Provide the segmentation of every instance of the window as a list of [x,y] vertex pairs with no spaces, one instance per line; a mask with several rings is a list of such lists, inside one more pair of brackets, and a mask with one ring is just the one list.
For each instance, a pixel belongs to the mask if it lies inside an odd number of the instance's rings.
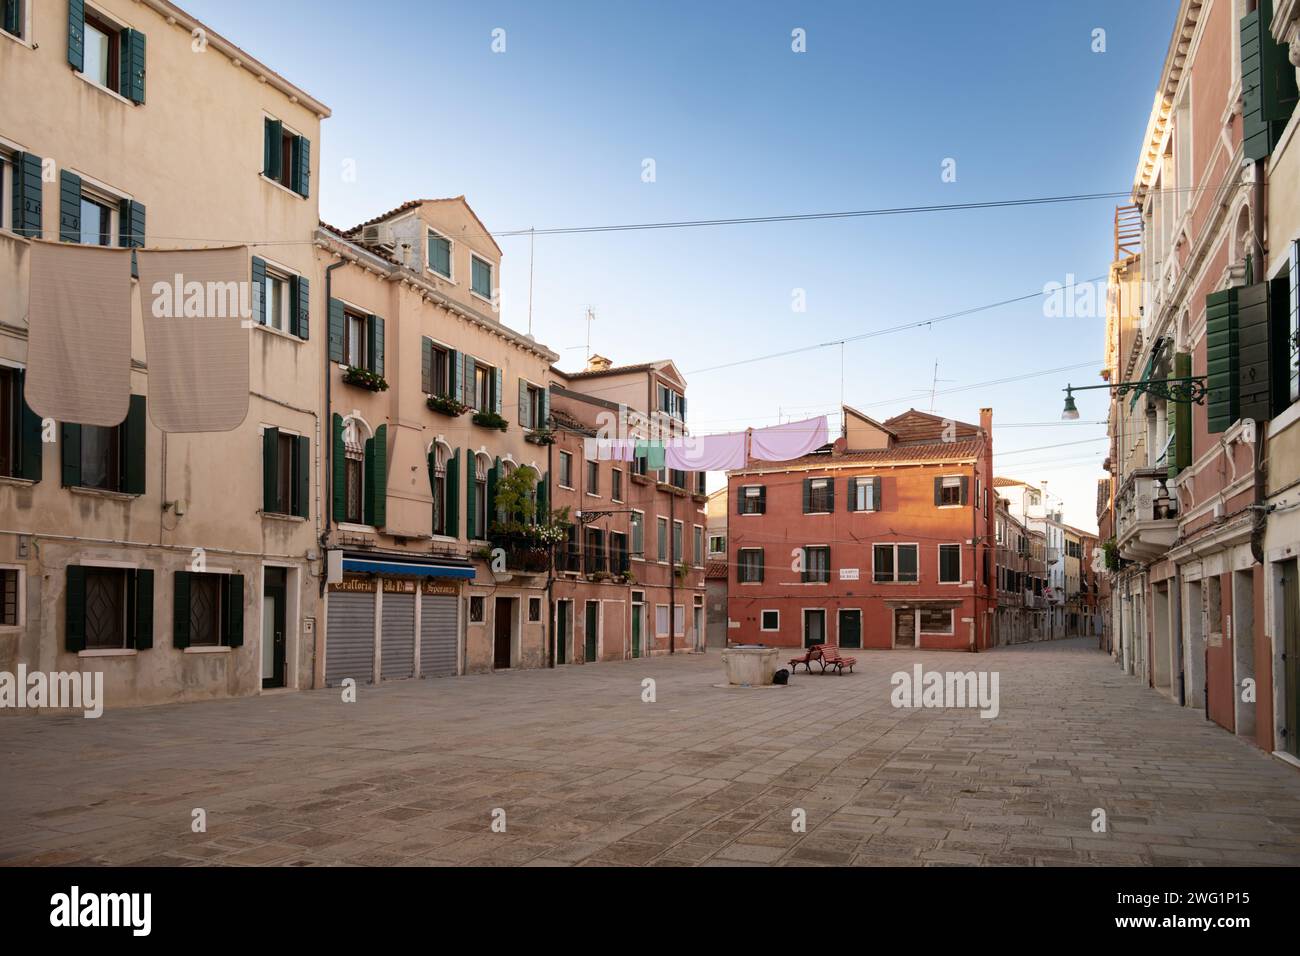
[[740,548],[737,559],[737,583],[762,583],[764,574],[764,553],[762,548]]
[[668,482],[674,487],[684,490],[687,488],[686,471],[678,469],[668,469]]
[[657,636],[668,636],[669,614],[668,605],[656,605],[655,624]]
[[492,411],[494,407],[494,400],[492,390],[494,368],[477,363],[474,365],[473,408],[478,411]]
[[450,397],[450,384],[449,367],[450,355],[449,350],[427,339],[427,347],[429,351],[429,372],[427,381],[423,383],[426,388],[426,394],[445,397]]
[[832,480],[828,478],[805,479],[803,483],[803,514],[829,513],[834,511],[833,492],[834,488]]
[[1287,368],[1289,385],[1287,394],[1289,402],[1300,401],[1300,240],[1291,242],[1289,262],[1289,298],[1287,304],[1287,342],[1284,351],[1287,357]]
[[190,635],[190,646],[222,646],[221,584],[223,576],[214,574],[189,574],[190,613],[189,617]]
[[738,498],[738,513],[743,514],[765,514],[765,486],[757,485],[740,486]]
[[657,560],[662,563],[668,562],[668,519],[663,517],[657,517],[656,521],[657,537]]
[[26,22],[26,6],[27,0],[2,0],[3,6],[3,20],[0,25],[4,32],[20,39],[25,38]]
[[585,489],[587,494],[594,495],[599,495],[599,462],[595,461],[588,461],[586,464],[586,485]]
[[263,429],[263,512],[306,517],[310,492],[310,439],[282,432],[273,427]]
[[84,574],[86,605],[84,611],[85,649],[122,649],[128,647],[126,619],[127,611],[127,571],[120,569],[96,568],[85,568]]
[[623,502],[623,472],[619,469],[611,469],[611,497],[614,502]]
[[452,279],[452,245],[451,240],[430,229],[428,235],[428,266],[430,270],[447,279]]
[[290,277],[267,269],[264,290],[265,326],[289,333],[294,325],[292,314],[294,310]]
[[42,457],[41,421],[26,405],[24,399],[24,370],[0,365],[0,475],[40,481]]
[[492,299],[492,264],[476,256],[471,256],[472,280],[471,288],[474,293],[486,299]]
[[685,620],[684,609],[682,605],[674,605],[673,612],[674,624],[673,628],[675,637],[680,637],[684,636],[684,622]]
[[879,478],[871,477],[857,477],[849,479],[849,510],[857,512],[878,510],[879,506],[878,500]]
[[62,474],[65,485],[132,494],[143,494],[145,489],[145,396],[132,395],[127,418],[120,426],[105,427],[63,423],[61,427]]
[[540,597],[529,597],[528,602],[528,622],[541,622],[541,606],[542,602]]
[[873,546],[873,580],[878,583],[898,582],[903,583],[912,583],[918,580],[917,564],[918,560],[918,546],[914,544],[891,545],[887,544],[878,544]]
[[364,453],[360,447],[348,446],[345,451],[344,461],[345,481],[345,498],[344,521],[359,524],[363,522],[363,508],[364,498],[363,491]]
[[635,454],[632,460],[632,474],[642,476],[646,476],[648,472],[648,457],[644,454]]
[[23,623],[20,618],[20,602],[21,570],[14,568],[0,568],[0,626],[17,626]]
[[644,515],[640,512],[632,512],[630,516],[630,524],[631,542],[630,549],[632,557],[644,558]]
[[802,578],[805,583],[830,583],[830,548],[823,546],[808,546],[803,549],[804,568]]
[[86,10],[83,28],[83,75],[99,86],[118,92],[120,84],[120,38],[118,29]]
[[674,521],[673,526],[672,549],[672,563],[675,565],[681,562],[684,558],[683,545],[684,526],[682,521]]
[[963,487],[964,479],[959,476],[951,476],[936,479],[936,505],[943,507],[960,505],[964,503]]
[[939,583],[961,583],[961,547],[957,544],[940,544],[939,549]]
[[447,476],[450,459],[450,447],[438,443],[434,449],[434,466],[432,480],[433,504],[433,534],[438,535],[446,534],[448,529],[447,522],[448,507],[447,494]]
[[559,456],[559,471],[558,482],[561,488],[572,489],[572,453],[560,451]]
[[105,568],[69,565],[67,569],[66,592],[65,645],[67,651],[131,649],[141,650],[153,647],[153,570],[144,569]]
[[484,608],[485,602],[483,596],[471,596],[469,600],[469,621],[472,623],[482,623],[484,620]]
[[543,389],[520,379],[519,398],[519,417],[520,423],[524,428],[535,429],[540,429],[545,427],[547,423],[547,411]]
[[343,360],[346,365],[359,368],[369,368],[368,351],[370,334],[369,327],[369,316],[345,309],[346,338]]
[[490,467],[488,458],[484,455],[478,455],[475,459],[474,514],[473,536],[482,539],[487,537],[488,531],[487,519],[488,515],[488,472]]
[[725,554],[726,550],[726,537],[723,535],[710,535],[708,538],[708,553],[711,555]]
[[618,574],[628,571],[628,556],[627,535],[623,533],[610,531],[609,536],[609,569],[611,573]]
[[703,543],[703,528],[697,525],[693,527],[693,562],[695,566],[702,566],[704,562]]
[[953,609],[920,608],[918,614],[921,633],[938,634],[953,634]]
[[681,421],[685,420],[685,409],[686,403],[682,394],[666,385],[660,384],[657,391],[658,397],[658,412]]
[[760,627],[762,631],[771,632],[779,631],[780,627],[780,614],[778,610],[762,610],[761,617]]
[[264,141],[263,176],[306,198],[309,194],[310,160],[310,140],[285,127],[282,121],[265,116],[264,121]]
[[112,222],[113,210],[106,204],[89,197],[83,193],[80,202],[80,243],[87,245],[113,246]]

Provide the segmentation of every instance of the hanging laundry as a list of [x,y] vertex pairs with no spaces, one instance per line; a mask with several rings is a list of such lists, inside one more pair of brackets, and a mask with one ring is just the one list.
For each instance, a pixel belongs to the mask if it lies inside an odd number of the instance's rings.
[[723,471],[742,468],[746,466],[746,432],[733,433],[690,437],[669,443],[666,448],[665,457],[667,467],[687,471]]
[[828,443],[828,428],[826,415],[820,417],[752,430],[749,455],[751,459],[763,461],[785,461],[799,458]]
[[249,401],[249,333],[242,323],[251,316],[250,300],[266,290],[249,288],[250,261],[247,246],[216,249],[160,251],[137,250],[140,291],[149,374],[149,414],[156,427],[165,432],[216,432],[233,430],[246,419]]
[[635,447],[635,458],[646,458],[646,470],[657,470],[665,467],[666,458],[665,445],[661,442],[651,442],[639,441]]
[[108,427],[119,425],[127,417],[131,391],[131,249],[32,240],[29,253],[30,277],[28,360],[25,384],[27,403],[38,416],[65,422]]

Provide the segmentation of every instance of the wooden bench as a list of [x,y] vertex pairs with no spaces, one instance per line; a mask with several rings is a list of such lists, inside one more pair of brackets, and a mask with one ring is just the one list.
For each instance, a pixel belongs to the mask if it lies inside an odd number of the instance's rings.
[[823,673],[829,668],[833,669],[837,674],[842,674],[846,666],[851,673],[856,662],[856,658],[842,656],[837,646],[831,645],[821,645],[819,659]]
[[788,663],[792,668],[792,672],[797,672],[797,667],[802,663],[806,668],[808,673],[811,673],[811,662],[819,660],[821,655],[821,649],[822,645],[811,645],[802,656],[790,659]]

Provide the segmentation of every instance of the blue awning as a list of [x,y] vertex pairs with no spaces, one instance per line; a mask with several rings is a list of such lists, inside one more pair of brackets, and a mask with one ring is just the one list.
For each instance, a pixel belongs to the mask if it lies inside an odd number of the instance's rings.
[[453,578],[471,580],[475,578],[475,569],[471,566],[393,562],[344,558],[343,563],[344,571],[380,574]]

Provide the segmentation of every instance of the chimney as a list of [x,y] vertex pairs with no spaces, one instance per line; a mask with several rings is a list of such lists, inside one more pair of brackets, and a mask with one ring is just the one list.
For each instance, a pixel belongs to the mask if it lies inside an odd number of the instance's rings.
[[992,434],[992,416],[993,412],[992,408],[985,407],[980,409],[980,427],[990,438]]
[[597,354],[592,354],[588,360],[585,371],[591,372],[598,371],[606,371],[611,368],[613,364],[611,360]]

